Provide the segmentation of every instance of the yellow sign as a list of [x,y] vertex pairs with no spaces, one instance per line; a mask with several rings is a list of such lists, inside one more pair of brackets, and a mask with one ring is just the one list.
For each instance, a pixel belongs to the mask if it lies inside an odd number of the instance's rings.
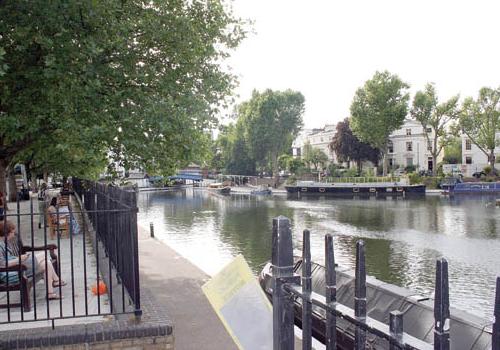
[[259,349],[263,350],[272,349],[273,344],[272,337],[272,307],[242,255],[238,255],[234,260],[202,287],[204,293],[236,344],[241,349]]

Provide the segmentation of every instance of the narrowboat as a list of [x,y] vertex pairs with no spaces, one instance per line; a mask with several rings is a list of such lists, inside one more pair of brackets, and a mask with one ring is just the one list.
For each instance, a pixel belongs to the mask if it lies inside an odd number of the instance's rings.
[[450,194],[496,194],[500,193],[500,182],[469,182],[465,183],[463,182],[461,183],[457,183],[453,186],[450,186],[449,191]]
[[230,186],[226,186],[222,183],[212,183],[208,185],[207,189],[211,192],[223,195],[229,195],[231,191],[231,187]]
[[288,194],[296,194],[300,196],[305,195],[332,195],[341,196],[364,195],[425,195],[426,186],[421,184],[417,185],[410,185],[399,182],[362,183],[325,183],[310,181],[298,181],[294,186],[285,186],[286,190]]

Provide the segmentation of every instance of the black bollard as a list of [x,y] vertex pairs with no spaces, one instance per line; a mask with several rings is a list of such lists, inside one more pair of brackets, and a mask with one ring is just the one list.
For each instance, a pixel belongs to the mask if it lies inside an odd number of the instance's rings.
[[434,312],[435,323],[434,332],[434,349],[439,350],[450,350],[450,321],[449,298],[448,269],[448,264],[445,258],[437,259],[436,268],[436,280],[435,289]]
[[150,235],[153,239],[155,237],[154,232],[154,227],[153,222],[150,222]]

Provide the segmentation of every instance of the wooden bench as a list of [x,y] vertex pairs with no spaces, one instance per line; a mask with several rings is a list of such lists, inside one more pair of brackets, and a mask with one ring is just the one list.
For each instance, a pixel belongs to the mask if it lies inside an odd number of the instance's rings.
[[[38,269],[34,276],[27,277],[24,272],[28,268],[22,264],[20,267],[17,263],[16,265],[4,268],[0,267],[0,272],[18,272],[19,276],[19,282],[14,284],[10,283],[0,282],[0,292],[7,292],[20,291],[20,302],[18,303],[0,304],[0,308],[17,307],[23,307],[24,312],[31,312],[31,304],[30,293],[34,284],[44,278],[44,272]],[[54,244],[49,244],[45,246],[34,246],[34,247],[23,245],[22,240],[17,238],[9,243],[9,247],[13,253],[17,255],[21,254],[25,254],[28,252],[43,251],[48,250],[47,255],[51,260],[56,273],[58,273],[58,257],[55,253],[57,246]]]

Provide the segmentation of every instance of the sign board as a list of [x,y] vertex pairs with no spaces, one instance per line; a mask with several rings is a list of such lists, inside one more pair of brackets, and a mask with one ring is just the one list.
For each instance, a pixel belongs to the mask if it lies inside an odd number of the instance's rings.
[[272,333],[273,323],[272,307],[242,255],[239,255],[201,288],[239,349],[256,350],[271,350],[273,345]]

